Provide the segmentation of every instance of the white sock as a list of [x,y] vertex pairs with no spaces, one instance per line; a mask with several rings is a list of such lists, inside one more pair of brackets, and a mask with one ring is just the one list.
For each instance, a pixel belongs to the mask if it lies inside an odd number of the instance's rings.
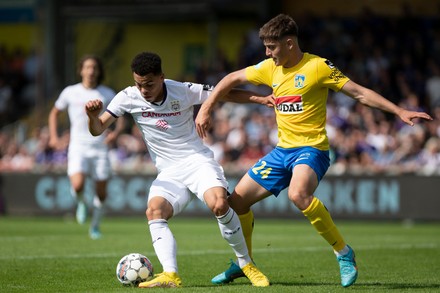
[[345,255],[349,253],[349,249],[347,245],[345,245],[345,246],[342,250],[338,251],[334,251],[335,255],[337,256],[341,256]]
[[234,251],[237,257],[239,266],[242,267],[249,263],[251,261],[245,241],[242,230],[239,218],[238,217],[233,209],[229,208],[225,215],[217,217],[218,222],[219,226],[222,236],[229,244]]
[[93,199],[93,207],[101,209],[99,208],[102,208],[103,204],[103,203],[99,198],[99,197],[95,195]]
[[170,229],[166,220],[162,219],[152,220],[148,222],[153,246],[156,254],[163,268],[163,272],[178,272],[177,263],[177,245],[174,237]]
[[91,227],[99,227],[104,211],[103,203],[101,201],[96,195],[93,200],[93,212],[91,224]]
[[70,190],[72,196],[77,202],[82,201],[84,201],[84,195],[83,197],[84,192],[82,191],[77,193],[74,189],[74,188],[71,187]]

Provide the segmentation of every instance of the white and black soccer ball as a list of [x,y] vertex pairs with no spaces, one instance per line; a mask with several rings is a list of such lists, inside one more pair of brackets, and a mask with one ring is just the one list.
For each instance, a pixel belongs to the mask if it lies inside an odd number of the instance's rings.
[[148,280],[153,277],[153,266],[149,259],[145,256],[141,254],[137,253],[131,253],[121,258],[117,265],[116,270],[116,274],[117,278],[123,285],[130,286],[136,286],[140,283]]

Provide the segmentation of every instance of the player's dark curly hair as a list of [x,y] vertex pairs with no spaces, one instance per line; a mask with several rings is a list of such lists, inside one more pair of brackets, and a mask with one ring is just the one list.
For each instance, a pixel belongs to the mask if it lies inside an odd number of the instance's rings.
[[86,61],[90,59],[94,60],[96,63],[98,68],[97,85],[100,85],[103,81],[105,77],[103,62],[102,61],[98,56],[89,54],[87,55],[85,55],[79,60],[77,68],[77,73],[80,77],[81,71],[85,62]]
[[272,40],[277,41],[286,36],[293,36],[298,37],[298,27],[295,21],[288,15],[284,14],[280,14],[270,20],[260,28],[259,32],[259,36],[261,40]]
[[132,61],[131,66],[132,72],[133,72],[140,76],[144,76],[149,74],[151,73],[154,75],[158,75],[162,74],[161,60],[160,56],[154,53],[148,52],[142,52],[138,54],[137,54]]

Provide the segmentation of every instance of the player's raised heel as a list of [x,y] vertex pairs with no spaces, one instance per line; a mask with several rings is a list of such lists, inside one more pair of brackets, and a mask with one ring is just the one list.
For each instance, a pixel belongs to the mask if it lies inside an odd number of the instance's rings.
[[227,270],[216,276],[211,280],[212,283],[217,285],[231,283],[235,278],[246,277],[241,269],[234,261],[230,260],[230,266]]
[[355,259],[355,253],[352,248],[348,245],[349,251],[346,255],[340,256],[337,257],[338,263],[339,261],[341,280],[341,285],[344,287],[348,287],[355,283],[356,280],[358,275],[358,271]]
[[244,266],[242,269],[243,272],[246,276],[251,282],[253,286],[260,287],[266,287],[270,285],[270,283],[267,277],[251,262]]
[[175,288],[182,287],[182,284],[180,276],[177,273],[173,272],[163,272],[159,274],[156,274],[152,280],[140,283],[138,286],[140,288],[152,288],[156,287],[169,288]]

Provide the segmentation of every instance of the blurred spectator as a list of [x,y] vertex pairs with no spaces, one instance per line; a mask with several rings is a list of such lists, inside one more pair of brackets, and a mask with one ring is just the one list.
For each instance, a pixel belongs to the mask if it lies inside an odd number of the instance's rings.
[[247,135],[243,121],[241,121],[233,128],[232,128],[228,135],[226,139],[226,152],[228,156],[229,160],[234,162],[238,160],[243,151],[246,144],[247,139]]
[[243,150],[237,162],[237,166],[239,166],[240,170],[240,171],[245,172],[251,168],[258,160],[266,154],[263,150],[262,144],[257,140],[252,139],[248,139],[246,143],[243,148]]
[[142,138],[142,135],[138,127],[134,126],[130,129],[130,133],[120,134],[116,141],[116,145],[109,152],[110,161],[112,166],[112,169],[119,172],[133,173],[154,171],[155,169]]
[[12,110],[12,89],[6,82],[6,80],[4,76],[0,72],[0,127],[10,120],[10,114]]
[[430,59],[428,64],[429,70],[429,74],[426,83],[426,91],[428,99],[428,105],[432,111],[433,108],[440,106],[440,68],[438,64],[432,59]]
[[28,114],[35,104],[36,93],[35,92],[35,83],[32,89],[31,86],[33,81],[29,79],[26,73],[30,64],[26,64],[33,55],[34,54],[27,55],[24,49],[19,46],[15,47],[10,53],[3,44],[0,44],[0,127],[13,123],[20,119],[25,115]]
[[24,78],[26,83],[22,91],[20,99],[21,99],[22,103],[26,108],[31,109],[36,105],[38,97],[38,87],[39,87],[38,83],[39,79],[38,78],[41,73],[41,69],[40,58],[36,51],[32,50],[26,58],[24,63],[23,70]]
[[8,172],[13,171],[23,172],[27,172],[32,170],[34,165],[34,158],[28,155],[28,153],[25,147],[21,146],[14,142],[7,145],[8,146],[1,161],[0,167],[0,171],[4,171]]
[[224,141],[220,141],[214,142],[214,140],[212,134],[210,134],[204,139],[204,143],[213,151],[214,155],[214,159],[223,165],[225,162],[225,151],[226,147],[224,143]]
[[423,149],[419,152],[418,159],[419,166],[421,166],[419,173],[425,175],[440,175],[440,139],[437,137],[430,137],[427,141]]
[[67,168],[67,154],[70,137],[70,132],[67,130],[64,131],[61,136],[59,142],[59,147],[55,149],[49,146],[49,131],[47,127],[46,127],[40,131],[39,136],[39,141],[35,153],[35,169],[39,171],[65,172]]
[[370,127],[366,137],[366,142],[374,148],[378,152],[382,152],[389,148],[390,145],[394,145],[395,140],[391,131],[391,124],[385,120],[381,120],[378,124],[374,123]]

